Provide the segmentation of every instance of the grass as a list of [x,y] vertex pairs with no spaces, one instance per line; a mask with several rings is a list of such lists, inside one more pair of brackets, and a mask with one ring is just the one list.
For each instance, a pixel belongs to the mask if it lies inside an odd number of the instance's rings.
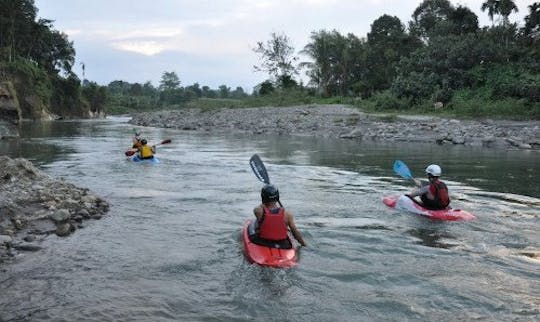
[[[540,121],[540,102],[528,102],[522,99],[507,98],[494,100],[483,93],[467,91],[459,91],[455,93],[450,102],[441,108],[435,109],[432,102],[427,100],[414,104],[406,99],[397,98],[387,91],[376,94],[368,99],[364,99],[345,97],[337,97],[323,98],[311,96],[306,92],[297,90],[284,93],[275,93],[263,96],[252,96],[240,99],[202,98],[191,100],[180,105],[167,106],[159,109],[168,110],[187,108],[199,108],[207,112],[224,108],[238,108],[261,107],[267,106],[280,107],[304,105],[312,105],[343,104],[352,106],[366,112],[376,114],[383,122],[395,122],[398,115],[424,115],[470,119],[479,118],[489,118],[527,120],[535,119]],[[132,108],[116,104],[107,107],[107,114],[123,114],[137,112],[159,110],[154,107],[146,106]],[[348,120],[338,120],[349,123],[356,123],[355,119]]]

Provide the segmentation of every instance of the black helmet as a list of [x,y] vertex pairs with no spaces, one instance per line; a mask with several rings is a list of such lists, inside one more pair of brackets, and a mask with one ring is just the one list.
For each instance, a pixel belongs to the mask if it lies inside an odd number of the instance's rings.
[[262,202],[264,203],[271,202],[279,201],[279,192],[276,186],[275,186],[271,184],[267,184],[262,188],[261,193]]
[[142,139],[141,142],[143,145],[147,144],[147,140],[146,139]]

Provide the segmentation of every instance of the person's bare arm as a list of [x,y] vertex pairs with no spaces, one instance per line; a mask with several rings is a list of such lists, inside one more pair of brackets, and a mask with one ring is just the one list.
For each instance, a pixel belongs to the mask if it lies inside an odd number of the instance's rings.
[[287,223],[291,231],[291,232],[295,238],[302,246],[306,247],[307,245],[302,235],[295,225],[294,218],[292,214],[288,212],[286,212],[286,215]]
[[261,217],[262,219],[263,211],[263,210],[261,206],[258,206],[254,208],[253,212],[255,216],[258,219],[256,220],[260,220]]

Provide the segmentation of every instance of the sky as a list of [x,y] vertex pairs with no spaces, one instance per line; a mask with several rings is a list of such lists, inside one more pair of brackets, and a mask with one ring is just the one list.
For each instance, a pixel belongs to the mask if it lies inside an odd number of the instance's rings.
[[[259,42],[270,41],[272,33],[285,34],[302,62],[310,59],[297,53],[309,43],[311,32],[323,30],[336,30],[344,35],[352,33],[361,38],[366,37],[374,20],[385,14],[398,17],[405,26],[421,0],[151,0],[34,0],[38,11],[38,17],[53,20],[54,29],[64,32],[73,43],[76,51],[76,61],[73,71],[83,79],[82,65],[85,66],[84,78],[104,86],[115,80],[143,83],[149,81],[157,87],[164,72],[174,72],[179,76],[182,86],[189,86],[195,83],[215,89],[224,84],[234,90],[238,85],[248,93],[258,84],[268,78],[268,74],[254,71],[253,66],[260,64],[259,57],[253,50]],[[492,25],[486,13],[479,10],[484,0],[450,0],[453,5],[465,5],[478,15],[480,26]],[[520,12],[510,15],[510,21],[522,24],[532,0],[514,0]]]

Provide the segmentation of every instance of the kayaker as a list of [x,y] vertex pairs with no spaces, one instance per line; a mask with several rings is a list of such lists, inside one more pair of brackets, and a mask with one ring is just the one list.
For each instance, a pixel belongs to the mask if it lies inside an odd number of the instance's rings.
[[417,179],[413,179],[418,188],[413,190],[408,196],[412,198],[419,196],[424,207],[435,210],[443,209],[447,208],[450,202],[447,186],[439,178],[442,173],[441,166],[434,164],[432,164],[427,167],[425,171],[429,182],[427,184],[423,185],[421,181]]
[[139,159],[150,159],[154,158],[154,154],[156,153],[156,149],[155,146],[149,146],[146,139],[141,139],[140,141],[140,145],[138,148],[134,148],[129,151],[138,152]]
[[288,228],[290,230],[297,241],[303,246],[308,246],[295,224],[293,215],[279,204],[279,192],[276,186],[268,184],[262,188],[261,193],[262,204],[254,208],[254,214],[257,219],[258,226],[257,233],[258,237],[264,240],[275,241],[280,241],[287,239]]
[[140,132],[136,132],[134,137],[133,138],[133,143],[132,148],[134,149],[138,149],[141,145],[142,147],[141,140],[141,134]]

